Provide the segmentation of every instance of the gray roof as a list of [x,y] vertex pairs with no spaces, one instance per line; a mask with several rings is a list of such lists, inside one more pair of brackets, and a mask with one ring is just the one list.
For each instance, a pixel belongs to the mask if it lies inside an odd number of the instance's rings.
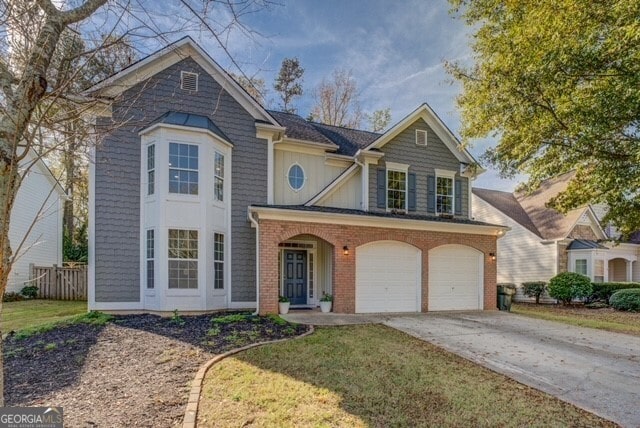
[[462,218],[451,218],[439,216],[405,213],[407,214],[398,213],[384,212],[364,211],[356,209],[350,209],[329,207],[317,206],[293,205],[271,205],[253,204],[252,206],[258,208],[269,208],[299,211],[316,212],[376,217],[394,218],[399,219],[418,220],[445,223],[451,223],[485,226],[505,227],[498,225]]
[[594,249],[609,249],[596,241],[590,240],[575,239],[568,245],[567,249],[570,250]]
[[299,139],[324,144],[331,145],[336,144],[338,147],[335,153],[352,156],[360,149],[364,149],[382,135],[380,134],[367,131],[323,124],[306,120],[297,114],[281,112],[269,110],[268,113],[276,119],[280,124],[286,128],[285,135],[290,138]]
[[210,131],[231,144],[230,140],[211,119],[205,116],[173,111],[168,111],[150,123],[149,126],[160,123],[184,126],[205,129]]
[[542,236],[516,198],[512,193],[480,188],[473,188],[472,190],[473,194],[479,197],[521,225],[538,236]]

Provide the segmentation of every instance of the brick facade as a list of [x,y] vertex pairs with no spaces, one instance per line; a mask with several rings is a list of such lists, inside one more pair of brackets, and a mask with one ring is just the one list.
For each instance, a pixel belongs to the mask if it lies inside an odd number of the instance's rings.
[[[314,235],[333,245],[333,268],[332,277],[334,301],[333,311],[339,313],[355,313],[355,276],[356,272],[355,261],[357,247],[370,242],[382,240],[391,240],[405,242],[422,250],[422,311],[426,313],[428,306],[429,250],[443,245],[452,244],[465,245],[476,249],[484,254],[484,310],[496,309],[496,263],[490,259],[489,253],[496,252],[496,237],[491,235],[482,235],[368,227],[269,220],[260,220],[260,285],[259,308],[261,314],[278,313],[279,280],[278,275],[278,244],[299,235]],[[349,247],[349,255],[344,255],[342,249],[345,245]]]

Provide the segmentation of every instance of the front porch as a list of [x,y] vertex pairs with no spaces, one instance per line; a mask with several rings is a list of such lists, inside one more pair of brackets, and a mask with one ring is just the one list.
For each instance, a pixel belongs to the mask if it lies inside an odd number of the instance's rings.
[[638,258],[640,250],[640,246],[635,244],[622,244],[602,243],[584,240],[574,240],[567,249],[568,255],[568,270],[588,276],[594,282],[640,282],[640,269],[638,263]]

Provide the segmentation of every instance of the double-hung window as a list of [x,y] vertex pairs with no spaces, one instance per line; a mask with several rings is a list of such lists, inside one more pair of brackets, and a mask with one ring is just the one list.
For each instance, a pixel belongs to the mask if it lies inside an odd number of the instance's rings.
[[587,259],[576,259],[575,262],[575,272],[586,276],[587,274]]
[[454,214],[454,181],[452,177],[442,176],[436,176],[436,214]]
[[407,172],[397,170],[387,169],[387,209],[407,210]]
[[147,229],[146,234],[146,285],[147,289],[154,289],[155,281],[154,282],[155,276],[154,262],[155,256],[155,242],[154,229]]
[[220,233],[215,233],[214,236],[214,289],[220,290],[224,288],[224,235]]
[[147,195],[153,195],[155,191],[155,146],[156,145],[152,144],[147,147],[147,178],[148,188]]
[[198,289],[198,230],[169,229],[168,244],[168,257],[169,289]]
[[196,195],[198,194],[198,146],[189,144],[177,143],[170,143],[169,148],[169,193]]
[[224,155],[216,151],[214,158],[214,201],[223,201],[224,193]]

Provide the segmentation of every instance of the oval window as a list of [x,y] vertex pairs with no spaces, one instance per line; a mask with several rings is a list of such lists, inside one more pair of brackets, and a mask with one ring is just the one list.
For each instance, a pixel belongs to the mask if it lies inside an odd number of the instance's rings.
[[289,184],[293,190],[297,191],[301,189],[304,185],[305,178],[303,170],[301,166],[297,164],[293,164],[290,168],[288,174],[288,178]]

